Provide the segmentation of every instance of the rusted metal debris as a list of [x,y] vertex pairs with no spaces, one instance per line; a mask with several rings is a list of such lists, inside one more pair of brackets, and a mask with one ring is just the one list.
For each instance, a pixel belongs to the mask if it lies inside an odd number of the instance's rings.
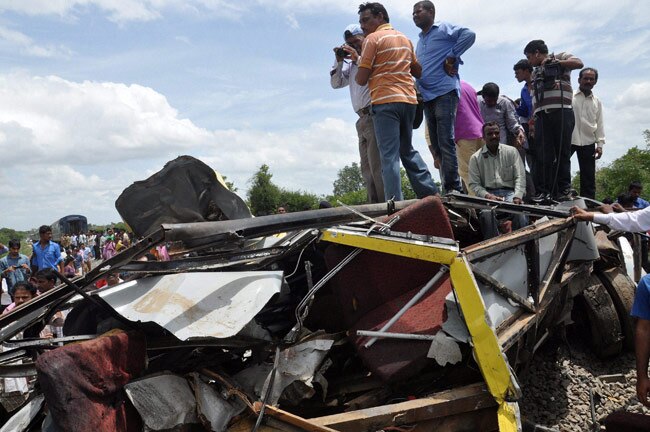
[[[143,189],[130,188],[118,203],[127,222],[147,235],[132,247],[99,265],[84,277],[63,284],[0,318],[0,337],[5,349],[0,355],[0,376],[8,379],[37,373],[37,386],[30,385],[29,398],[0,431],[72,430],[341,431],[371,431],[402,426],[417,430],[516,430],[518,422],[516,371],[527,362],[548,333],[569,319],[573,301],[601,280],[606,286],[597,292],[616,298],[612,314],[625,312],[629,279],[620,268],[616,244],[601,235],[597,243],[592,227],[569,218],[567,208],[505,204],[459,195],[413,201],[319,210],[250,218],[231,194],[213,184],[209,198],[187,197],[183,213],[173,206],[153,205],[163,214],[141,218],[129,208],[128,194],[142,198]],[[476,210],[495,209],[500,216],[522,211],[535,222],[528,227],[484,241],[476,229]],[[35,336],[57,311],[68,311],[62,339],[46,340]],[[176,259],[166,262],[138,261],[151,247],[166,243],[176,245]],[[126,283],[96,290],[94,283],[114,271],[129,273]],[[184,177],[191,173],[191,159],[182,158],[165,166],[168,171],[181,162]],[[623,332],[607,352],[618,351],[630,335]],[[607,259],[599,260],[598,247],[607,248]],[[160,179],[154,175],[144,186]]]

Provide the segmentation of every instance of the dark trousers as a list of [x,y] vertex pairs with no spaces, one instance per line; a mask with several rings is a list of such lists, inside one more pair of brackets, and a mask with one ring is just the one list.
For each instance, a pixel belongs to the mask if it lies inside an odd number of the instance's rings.
[[569,108],[551,110],[547,112],[543,111],[536,113],[537,118],[535,124],[535,140],[533,148],[534,162],[533,176],[537,193],[560,195],[571,188],[570,166],[571,148],[571,138],[575,122],[573,110]]
[[595,150],[596,144],[591,144],[593,145],[580,146],[571,145],[571,155],[576,152],[578,157],[580,180],[580,196],[595,199],[596,184],[595,183]]

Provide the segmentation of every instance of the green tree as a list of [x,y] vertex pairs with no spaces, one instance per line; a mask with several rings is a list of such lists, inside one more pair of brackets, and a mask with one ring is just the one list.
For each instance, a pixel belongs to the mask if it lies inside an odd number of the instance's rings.
[[293,212],[314,209],[318,201],[318,197],[314,194],[300,191],[292,191],[281,188],[280,195],[279,205],[283,206],[289,212]]
[[227,180],[227,177],[224,175],[222,175],[222,178],[226,186],[227,186],[230,191],[234,193],[238,191],[238,189],[234,184],[233,182]]
[[338,171],[337,178],[333,184],[333,196],[342,196],[352,192],[356,192],[365,189],[365,186],[360,167],[355,161],[351,165],[347,166]]
[[281,189],[272,182],[272,176],[268,165],[263,164],[259,169],[252,177],[249,181],[251,185],[247,195],[250,209],[253,214],[258,216],[262,215],[273,214],[276,210],[280,203]]
[[401,188],[404,200],[416,199],[417,197],[413,189],[409,179],[404,168],[400,166]]
[[[645,149],[635,146],[629,149],[625,154],[606,166],[597,169],[596,174],[596,199],[601,200],[607,197],[614,199],[620,194],[626,192],[631,181],[639,181],[645,186],[650,185],[650,130],[645,130],[643,134],[645,141]],[[578,173],[573,179],[572,183],[573,187],[579,190],[580,181]]]

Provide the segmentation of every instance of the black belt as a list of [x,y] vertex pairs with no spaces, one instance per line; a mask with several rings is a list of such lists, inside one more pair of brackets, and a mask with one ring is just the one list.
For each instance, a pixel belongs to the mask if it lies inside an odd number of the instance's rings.
[[358,111],[357,112],[357,113],[359,116],[366,115],[370,114],[371,106],[372,105],[369,105],[363,108]]

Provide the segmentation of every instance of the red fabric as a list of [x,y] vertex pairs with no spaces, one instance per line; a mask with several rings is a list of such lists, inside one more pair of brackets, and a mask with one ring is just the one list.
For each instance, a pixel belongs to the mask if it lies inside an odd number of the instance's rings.
[[[434,263],[375,252],[364,251],[332,279],[332,288],[340,302],[342,318],[355,333],[357,329],[377,330],[387,321],[438,272],[440,265]],[[366,366],[384,380],[391,381],[407,378],[416,374],[430,361],[426,357],[430,341],[380,340],[370,348],[362,348],[365,339],[353,337],[359,355]],[[452,289],[447,275],[417,304],[412,307],[389,331],[408,333],[435,334],[445,320],[444,299]],[[393,226],[393,230],[453,239],[453,232],[445,209],[438,197],[427,197],[399,212],[400,220]],[[351,249],[334,244],[325,251],[326,263],[330,269],[343,259]]]
[[138,333],[120,333],[102,336],[92,340],[65,346],[42,354],[37,360],[38,379],[55,424],[61,431],[97,432],[101,431],[134,432],[141,432],[142,425],[139,415],[128,400],[123,390],[123,386],[141,374],[145,367],[146,344],[144,336]]

